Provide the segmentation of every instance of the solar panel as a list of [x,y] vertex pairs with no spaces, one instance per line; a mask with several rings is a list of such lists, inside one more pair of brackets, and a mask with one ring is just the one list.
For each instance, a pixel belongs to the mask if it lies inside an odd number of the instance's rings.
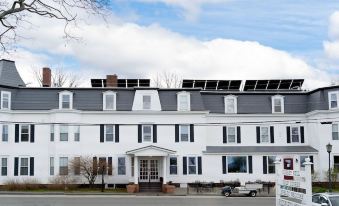
[[201,88],[204,90],[234,90],[238,91],[240,90],[241,80],[190,80],[184,79],[182,83],[182,88]]
[[[117,87],[121,88],[125,88],[142,87],[149,87],[150,85],[150,79],[118,79],[117,83]],[[106,79],[91,79],[91,83],[92,87],[106,87]]]
[[286,79],[284,80],[246,80],[244,88],[244,91],[248,91],[252,90],[256,91],[261,90],[301,90],[304,80],[302,79]]
[[106,79],[91,79],[91,83],[92,87],[106,87]]

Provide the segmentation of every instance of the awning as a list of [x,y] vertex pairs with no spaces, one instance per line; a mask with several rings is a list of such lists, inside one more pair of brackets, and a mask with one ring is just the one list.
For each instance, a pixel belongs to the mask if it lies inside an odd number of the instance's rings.
[[176,152],[176,151],[160,147],[154,146],[155,145],[150,145],[148,146],[139,148],[131,150],[126,152],[126,154],[137,156],[167,156],[171,154],[175,154]]
[[310,146],[207,146],[205,151],[202,152],[205,154],[245,154],[260,153],[264,154],[269,153],[277,154],[278,153],[308,153],[306,154],[314,153],[318,153],[318,150]]

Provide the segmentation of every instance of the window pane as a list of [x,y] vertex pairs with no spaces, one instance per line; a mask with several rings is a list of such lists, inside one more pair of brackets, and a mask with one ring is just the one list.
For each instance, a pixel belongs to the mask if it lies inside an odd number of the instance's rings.
[[105,101],[106,107],[105,109],[112,110],[114,109],[114,95],[112,94],[106,94],[105,99],[106,97],[106,103]]
[[9,94],[7,93],[2,93],[2,99],[1,97],[2,101],[1,99],[2,103],[2,108],[5,109],[9,109]]
[[175,157],[170,157],[170,174],[172,175],[176,175],[177,173],[177,158]]
[[190,96],[186,95],[179,95],[179,107],[180,111],[187,111],[188,109],[188,97]]
[[189,161],[188,159],[189,165],[188,163],[189,174],[196,174],[196,158],[194,157],[189,157]]
[[281,99],[275,98],[274,101],[274,112],[282,112],[281,105]]
[[123,157],[119,157],[118,160],[118,175],[125,175],[126,173],[125,158]]
[[275,172],[275,162],[274,164],[276,157],[274,156],[268,156],[268,173],[270,174],[274,174]]
[[235,143],[236,141],[236,131],[235,127],[229,127],[227,128],[228,132],[227,131],[228,138],[228,142],[231,143]]
[[20,161],[20,175],[28,175],[28,158],[21,158]]
[[60,141],[68,141],[68,126],[61,125],[60,128]]
[[337,108],[338,104],[337,106],[337,95],[338,94],[334,93],[330,95],[331,101],[330,100],[331,108]]
[[143,109],[151,109],[151,96],[147,95],[144,95],[143,98]]
[[231,157],[233,156],[227,156],[228,172],[231,173],[246,173],[247,171],[247,157],[245,156]]
[[50,125],[50,141],[53,142],[54,140],[54,125]]
[[110,142],[114,141],[114,125],[106,125],[106,141],[110,141]]
[[70,107],[70,95],[69,94],[66,94],[62,95],[62,108],[67,109],[71,108]]
[[338,129],[338,124],[332,124],[332,139],[335,140],[339,140]]
[[226,100],[226,112],[229,113],[235,113],[235,102],[233,98],[229,98],[227,99]]
[[261,142],[267,143],[268,141],[269,143],[269,128],[267,127],[261,127],[261,134],[260,132],[261,136]]
[[2,140],[3,142],[7,142],[8,140],[8,125],[3,125],[2,130]]
[[54,157],[50,157],[50,175],[54,175]]
[[187,125],[181,125],[180,128],[180,133],[181,141],[188,141],[189,137],[189,126]]
[[334,156],[334,167],[337,169],[339,169],[339,156]]
[[143,125],[143,140],[147,142],[148,140],[148,142],[152,140],[152,126],[148,125]]
[[29,125],[21,125],[21,140],[22,142],[26,142],[29,141]]
[[74,141],[78,141],[76,142],[80,141],[80,126],[75,126],[74,131],[75,129],[74,137]]
[[299,142],[299,127],[292,127],[292,142]]
[[68,158],[66,157],[60,157],[59,168],[59,174],[62,175],[68,175]]

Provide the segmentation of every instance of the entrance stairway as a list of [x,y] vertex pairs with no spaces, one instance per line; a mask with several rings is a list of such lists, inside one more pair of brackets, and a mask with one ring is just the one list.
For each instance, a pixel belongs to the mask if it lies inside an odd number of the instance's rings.
[[139,183],[139,192],[161,192],[162,190],[162,183],[160,182],[147,182],[145,183]]

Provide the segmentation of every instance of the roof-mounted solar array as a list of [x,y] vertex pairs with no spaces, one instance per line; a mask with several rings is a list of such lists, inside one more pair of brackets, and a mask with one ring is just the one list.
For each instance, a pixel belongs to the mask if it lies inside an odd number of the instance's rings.
[[301,90],[304,80],[302,79],[288,79],[284,80],[246,80],[245,82],[244,91],[273,90]]
[[[150,87],[150,79],[118,79],[117,86],[119,88],[125,88],[142,87]],[[106,87],[106,79],[91,79],[91,83],[92,87]]]
[[182,83],[182,88],[201,88],[204,90],[229,90],[238,91],[240,90],[241,82],[243,81],[239,80],[192,80],[184,79]]

